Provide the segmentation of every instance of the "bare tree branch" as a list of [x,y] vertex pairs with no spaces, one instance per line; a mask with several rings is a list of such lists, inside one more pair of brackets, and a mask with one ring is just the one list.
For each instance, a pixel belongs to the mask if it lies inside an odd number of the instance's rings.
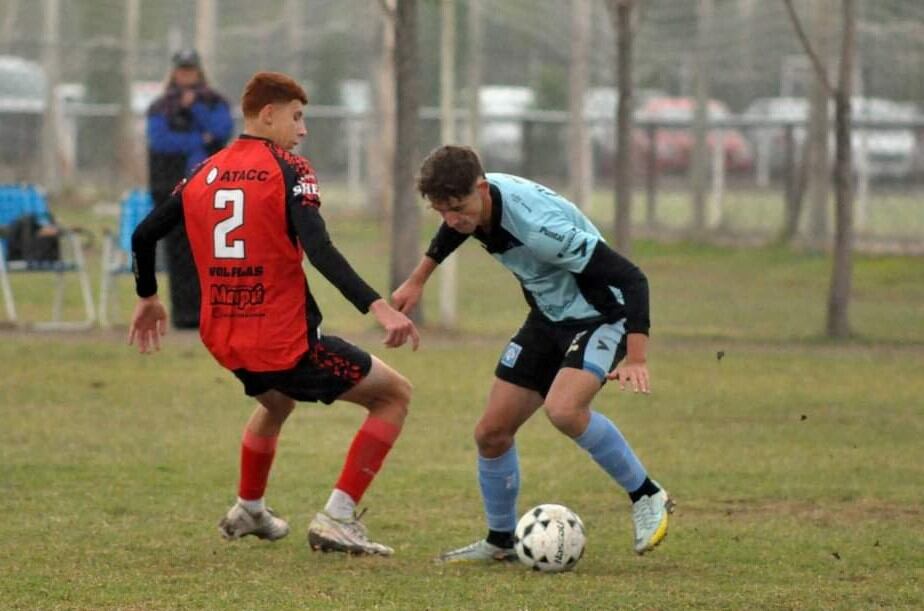
[[815,52],[811,45],[792,4],[792,0],[783,0],[798,37],[816,72],[818,78],[828,95],[834,95],[834,88],[828,77],[827,71]]

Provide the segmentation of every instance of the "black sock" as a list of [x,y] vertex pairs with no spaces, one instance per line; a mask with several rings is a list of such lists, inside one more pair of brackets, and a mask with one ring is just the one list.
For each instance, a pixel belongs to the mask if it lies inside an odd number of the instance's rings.
[[641,486],[636,490],[629,493],[630,498],[633,503],[637,501],[643,496],[650,496],[657,493],[660,489],[657,485],[655,485],[647,476]]
[[513,532],[507,531],[501,531],[489,530],[486,541],[491,544],[501,548],[513,548]]

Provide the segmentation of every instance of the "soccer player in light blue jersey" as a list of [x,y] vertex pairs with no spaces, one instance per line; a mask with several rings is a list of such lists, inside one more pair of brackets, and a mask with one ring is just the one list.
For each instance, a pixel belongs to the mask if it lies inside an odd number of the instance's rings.
[[649,325],[647,277],[632,263],[608,247],[597,229],[573,204],[546,187],[517,176],[485,172],[476,153],[468,147],[443,146],[430,153],[421,166],[417,188],[444,220],[426,253],[409,278],[392,295],[394,305],[404,313],[415,307],[433,270],[471,235],[496,259],[510,270],[520,283],[530,308],[526,320],[504,349],[497,365],[487,405],[474,431],[478,449],[478,476],[488,527],[487,537],[440,556],[446,562],[514,560],[513,537],[518,515],[516,505],[520,480],[515,434],[541,405],[554,426],[581,446],[631,498],[635,537],[634,550],[641,555],[657,546],[666,535],[673,503],[666,491],[650,477],[617,427],[604,415],[590,406],[606,380],[617,380],[621,388],[646,393],[650,390],[646,354]]

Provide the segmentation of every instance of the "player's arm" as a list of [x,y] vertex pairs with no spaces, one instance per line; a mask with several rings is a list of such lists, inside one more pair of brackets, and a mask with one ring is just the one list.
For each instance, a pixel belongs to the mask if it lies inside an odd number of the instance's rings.
[[157,284],[155,272],[156,258],[156,243],[182,221],[182,202],[180,192],[175,192],[165,203],[156,207],[138,226],[132,234],[132,262],[137,294],[139,299],[135,307],[129,329],[129,342],[130,346],[137,339],[140,352],[144,353],[159,350],[159,337],[166,333],[166,312],[157,296]]
[[621,389],[625,389],[627,382],[634,392],[650,392],[650,380],[647,365],[647,346],[650,323],[648,281],[643,272],[629,260],[608,247],[604,242],[598,241],[581,275],[588,277],[594,281],[619,288],[623,295],[626,310],[627,356],[607,377],[618,381]]
[[377,292],[362,279],[332,242],[317,206],[301,202],[299,198],[291,198],[288,207],[291,223],[310,263],[332,284],[362,313],[371,312],[386,332],[384,342],[387,347],[398,347],[410,340],[415,351],[420,341],[415,325],[405,315],[391,307]]
[[334,245],[327,231],[325,223],[316,206],[290,206],[290,217],[300,243],[310,263],[333,285],[340,291],[342,295],[362,313],[367,313],[371,304],[381,298],[379,294],[361,278],[346,259]]
[[425,285],[431,275],[438,265],[461,245],[467,239],[468,235],[451,229],[446,223],[442,223],[425,254],[409,276],[392,294],[392,304],[402,312],[408,314],[419,302]]
[[647,336],[650,324],[648,286],[647,279],[640,269],[627,259],[607,246],[605,242],[596,235],[580,228],[564,217],[553,216],[541,220],[529,234],[527,244],[533,254],[539,259],[567,270],[598,285],[615,287],[622,291],[626,313],[627,345],[627,357],[607,377],[611,379],[618,379],[622,388],[627,380],[635,391],[649,392],[647,364]]

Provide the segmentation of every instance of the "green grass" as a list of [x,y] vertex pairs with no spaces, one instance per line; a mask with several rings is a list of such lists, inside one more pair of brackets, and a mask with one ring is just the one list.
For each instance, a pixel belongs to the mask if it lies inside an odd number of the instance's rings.
[[[385,468],[363,501],[371,531],[398,550],[390,560],[313,554],[303,542],[307,523],[326,498],[362,412],[352,405],[304,406],[292,417],[281,440],[268,500],[294,525],[291,537],[275,544],[249,540],[227,545],[214,526],[234,497],[240,430],[251,408],[232,375],[218,368],[192,333],[169,333],[162,353],[143,358],[125,346],[122,331],[46,335],[14,331],[0,332],[0,416],[6,424],[0,431],[0,609],[212,609],[365,608],[398,609],[702,608],[921,608],[924,604],[924,467],[921,460],[924,435],[924,266],[910,258],[858,258],[851,318],[857,337],[846,343],[822,339],[829,259],[774,249],[738,251],[698,246],[639,242],[634,256],[651,281],[653,323],[650,362],[655,392],[646,398],[605,388],[595,406],[616,421],[650,470],[680,502],[666,544],[642,559],[631,553],[631,524],[625,497],[576,446],[538,414],[517,436],[524,476],[520,509],[542,502],[562,502],[581,514],[589,530],[588,552],[574,573],[547,577],[512,566],[443,567],[431,561],[441,550],[471,541],[483,532],[471,433],[485,398],[496,357],[525,314],[521,296],[511,277],[473,244],[463,248],[460,261],[462,329],[454,333],[425,329],[421,352],[383,350],[378,332],[313,271],[309,278],[325,313],[325,329],[352,339],[389,361],[416,384],[411,417]],[[335,241],[378,290],[386,290],[388,239],[361,218],[334,218],[330,224]],[[50,295],[41,284],[16,277],[23,317],[37,320]],[[130,277],[121,282],[123,322],[131,304]],[[436,321],[435,285],[428,291],[427,317]]]
[[[873,184],[863,212],[858,198],[855,203],[855,225],[858,236],[877,238],[881,240],[898,239],[919,241],[924,233],[924,216],[921,212],[920,188],[911,186],[890,187]],[[782,226],[784,217],[784,198],[780,187],[763,188],[730,185],[722,201],[722,226],[726,233],[758,234],[774,239]],[[662,228],[682,230],[691,226],[693,218],[692,197],[685,179],[676,176],[668,184],[660,186],[657,196],[657,220]],[[592,212],[605,228],[611,226],[614,206],[612,190],[596,190],[592,202]],[[633,201],[633,223],[640,225],[646,222],[646,196],[642,184],[637,183]],[[803,204],[802,227],[808,223],[810,200],[806,197]],[[829,229],[833,232],[834,197],[833,192],[830,196]],[[707,203],[710,224],[718,221],[718,211],[712,212],[711,204]]]

